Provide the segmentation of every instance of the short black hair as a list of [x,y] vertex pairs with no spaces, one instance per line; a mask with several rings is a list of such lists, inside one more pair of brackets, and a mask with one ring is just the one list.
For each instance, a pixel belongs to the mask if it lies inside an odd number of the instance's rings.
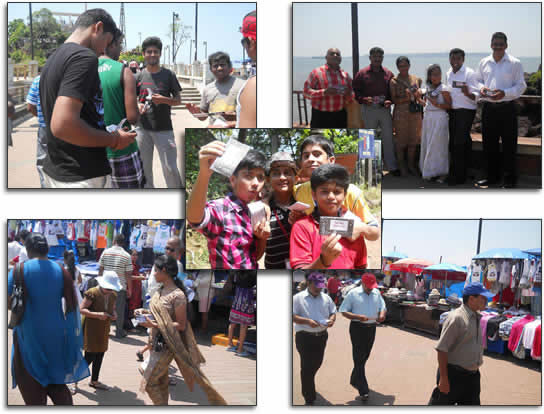
[[170,276],[174,279],[176,278],[179,271],[177,260],[172,257],[165,255],[160,255],[155,259],[154,264],[155,267],[166,272]]
[[349,174],[347,169],[341,165],[337,164],[325,164],[320,166],[312,172],[311,179],[311,185],[312,191],[316,191],[319,186],[324,184],[327,182],[332,181],[338,186],[342,187],[346,193],[349,185]]
[[230,59],[230,57],[227,53],[220,51],[219,51],[209,55],[208,60],[210,67],[216,62],[220,61],[225,60],[229,66],[230,67],[232,67],[232,63]]
[[254,149],[250,149],[246,155],[238,165],[232,174],[236,177],[240,170],[245,169],[250,170],[256,168],[260,168],[266,171],[266,158],[264,154]]
[[378,47],[372,47],[369,52],[369,56],[373,56],[372,55],[377,53],[382,55],[384,54],[384,50],[382,48]]
[[317,145],[321,147],[326,153],[329,158],[334,156],[334,143],[328,139],[324,136],[319,134],[309,135],[306,139],[304,139],[300,146],[299,153],[300,151],[300,159],[302,158],[302,154],[304,149],[307,145]]
[[162,53],[162,42],[159,37],[153,36],[145,39],[142,44],[142,51],[145,52],[145,50],[149,47],[153,46],[157,47]]
[[17,240],[20,240],[24,245],[24,243],[26,239],[30,233],[28,230],[24,229],[18,234]]
[[30,233],[26,239],[24,243],[27,253],[30,258],[37,256],[43,256],[48,254],[49,248],[47,241],[44,235],[40,233]]
[[118,245],[123,245],[125,241],[125,237],[122,233],[118,234],[114,237],[114,243]]
[[465,51],[459,48],[452,48],[449,53],[449,57],[450,57],[455,54],[458,54],[462,56],[464,60],[465,56]]
[[403,62],[405,62],[409,65],[410,65],[410,61],[408,57],[404,56],[399,56],[396,60],[396,65],[398,69],[399,64]]
[[501,32],[496,32],[494,33],[493,34],[491,40],[492,43],[495,38],[498,38],[503,39],[507,44],[507,37],[505,33]]
[[113,39],[111,44],[115,43],[121,39],[122,39],[124,35],[120,29],[116,28],[115,33],[114,31]]
[[429,85],[431,85],[432,84],[431,79],[431,75],[433,71],[437,69],[442,73],[441,69],[439,64],[432,64],[428,66],[427,71],[426,83]]
[[117,26],[111,15],[103,9],[99,8],[87,10],[78,17],[75,23],[74,27],[75,29],[80,28],[86,29],[90,26],[99,22],[103,22],[104,32],[108,32],[114,34]]

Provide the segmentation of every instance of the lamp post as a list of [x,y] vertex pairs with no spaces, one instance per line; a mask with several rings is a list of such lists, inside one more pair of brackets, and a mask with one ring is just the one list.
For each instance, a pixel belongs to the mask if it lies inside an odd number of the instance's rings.
[[173,12],[173,16],[172,33],[172,64],[175,65],[175,34],[176,26],[175,28],[176,21],[179,17],[179,14]]
[[139,36],[139,41],[141,47],[142,40],[141,42],[141,32],[138,32]]
[[191,60],[192,58],[192,47],[194,40],[191,39],[190,42],[190,49],[189,60],[189,64],[193,63],[192,62]]
[[31,4],[33,3],[29,3],[29,13],[30,29],[31,47],[31,59],[34,60],[34,52],[33,33],[33,27],[32,23],[33,19],[32,14],[32,8]]
[[207,59],[207,41],[203,41],[203,44],[205,48],[205,59]]

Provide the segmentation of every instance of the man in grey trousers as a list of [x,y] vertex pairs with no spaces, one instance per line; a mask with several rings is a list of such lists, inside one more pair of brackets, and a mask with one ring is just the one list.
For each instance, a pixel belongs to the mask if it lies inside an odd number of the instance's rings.
[[391,71],[382,66],[384,51],[378,47],[373,47],[369,52],[370,65],[360,70],[355,76],[352,83],[357,101],[362,104],[362,117],[366,128],[371,129],[376,129],[379,125],[381,128],[381,138],[385,165],[384,169],[396,176],[400,175],[397,166],[394,147],[392,129],[391,104],[392,104],[389,87],[389,82],[394,75]]

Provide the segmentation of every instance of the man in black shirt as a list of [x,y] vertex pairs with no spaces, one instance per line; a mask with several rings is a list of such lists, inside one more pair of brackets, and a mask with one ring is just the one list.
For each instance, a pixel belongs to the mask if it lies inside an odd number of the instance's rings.
[[103,107],[100,83],[98,73],[98,57],[112,41],[116,25],[111,16],[102,9],[91,9],[80,15],[75,24],[75,30],[66,41],[48,59],[41,73],[40,86],[40,99],[45,122],[48,147],[48,154],[44,163],[44,185],[48,188],[100,188],[111,187],[110,170],[105,148],[122,149],[134,141],[136,134],[123,131],[106,133],[103,117]]
[[177,167],[177,149],[171,119],[171,106],[179,105],[181,101],[180,93],[181,87],[174,72],[160,66],[160,60],[162,49],[162,41],[157,37],[150,37],[145,39],[142,45],[143,54],[146,65],[142,71],[136,74],[137,89],[139,96],[141,116],[140,120],[141,124],[137,139],[143,163],[146,180],[146,187],[153,188],[153,159],[154,147],[157,147],[166,183],[168,188],[182,188],[181,176]]

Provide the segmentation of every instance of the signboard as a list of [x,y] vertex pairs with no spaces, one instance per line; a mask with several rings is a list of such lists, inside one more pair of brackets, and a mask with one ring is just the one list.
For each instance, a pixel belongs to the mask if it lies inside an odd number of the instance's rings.
[[358,159],[375,159],[375,147],[374,143],[375,139],[375,130],[363,129],[359,129],[358,154]]

